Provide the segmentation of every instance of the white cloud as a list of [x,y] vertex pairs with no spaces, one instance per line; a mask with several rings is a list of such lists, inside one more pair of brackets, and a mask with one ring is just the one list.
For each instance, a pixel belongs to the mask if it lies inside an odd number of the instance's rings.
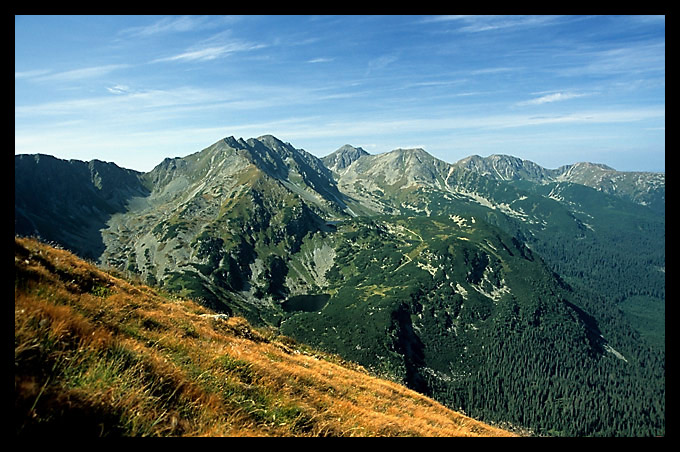
[[154,60],[154,62],[175,61],[180,61],[211,60],[216,58],[220,56],[226,52],[226,49],[221,46],[219,47],[211,47],[197,50],[189,51],[176,55],[169,57],[161,58]]
[[469,33],[477,33],[496,30],[509,29],[548,25],[554,23],[560,16],[534,16],[512,15],[445,15],[441,16],[435,16],[426,18],[423,22],[457,22],[463,24],[457,31]]
[[[130,67],[126,64],[112,64],[110,65],[106,65],[90,67],[54,73],[47,73],[42,75],[38,74],[33,76],[32,79],[38,81],[63,82],[82,80],[82,79],[98,77],[123,68]],[[35,73],[40,71],[28,71]]]
[[161,34],[182,32],[186,32],[194,30],[200,26],[204,25],[205,21],[205,17],[187,16],[181,16],[179,17],[164,17],[151,24],[142,26],[127,28],[121,31],[121,34],[127,34],[132,36],[147,37]]
[[466,15],[438,15],[436,16],[428,16],[421,21],[422,23],[443,22],[460,20],[465,19],[471,17]]
[[555,102],[586,96],[586,94],[568,93],[556,92],[558,93],[553,93],[544,95],[540,97],[532,99],[525,101],[519,102],[516,104],[522,106],[529,105],[538,105]]
[[189,87],[180,87],[170,90],[132,90],[128,86],[119,84],[105,89],[116,96],[106,95],[40,103],[36,104],[15,106],[15,119],[19,120],[43,118],[52,116],[57,118],[74,117],[79,117],[91,119],[100,118],[121,121],[126,120],[132,123],[137,123],[142,116],[161,117],[165,114],[172,113],[188,106],[207,108],[212,102],[225,100],[224,94],[221,98],[219,90],[208,90]]
[[593,49],[588,46],[578,46],[556,53],[553,57],[573,61],[569,67],[559,67],[557,71],[560,77],[582,77],[588,75],[608,76],[631,75],[638,77],[642,74],[647,74],[656,72],[661,75],[665,75],[665,42],[650,41],[646,42],[633,43],[629,45],[606,48]]
[[126,85],[116,85],[114,86],[105,88],[109,91],[114,94],[126,94],[130,92],[130,88]]
[[236,41],[226,44],[194,49],[172,56],[156,59],[151,62],[185,61],[187,62],[200,61],[207,61],[216,59],[237,52],[241,52],[255,50],[266,46],[259,44],[245,42]]
[[[383,135],[388,136],[397,133],[410,133],[425,134],[433,132],[460,130],[498,130],[555,124],[582,123],[618,123],[633,122],[665,116],[665,110],[657,108],[609,111],[586,111],[565,115],[544,116],[508,115],[449,116],[434,118],[412,118],[402,119],[388,118],[376,120],[357,119],[309,118],[291,118],[286,122],[279,121],[257,124],[257,129],[273,131],[268,133],[280,133],[281,139],[301,139],[348,136],[360,138]],[[250,127],[244,124],[237,127],[241,129]]]
[[316,58],[308,60],[307,63],[323,63],[330,62],[334,61],[334,58],[330,58],[320,57],[321,58]]
[[27,79],[34,78],[39,76],[43,76],[53,71],[49,70],[43,69],[41,70],[18,71],[15,71],[15,80],[22,79]]
[[475,70],[470,71],[470,75],[479,75],[494,74],[508,72],[517,71],[522,68],[516,67],[494,67],[492,68],[487,68]]
[[398,60],[398,56],[393,54],[388,55],[384,55],[376,58],[369,61],[366,73],[367,76],[374,71],[378,71],[384,68]]

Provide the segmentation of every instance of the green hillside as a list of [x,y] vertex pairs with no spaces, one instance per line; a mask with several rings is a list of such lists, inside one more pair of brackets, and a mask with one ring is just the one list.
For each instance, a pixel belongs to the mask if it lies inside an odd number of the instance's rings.
[[[516,240],[496,228],[468,217],[390,217],[347,221],[338,227],[336,264],[328,275],[330,284],[325,304],[293,313],[281,324],[281,331],[303,342],[337,353],[471,415],[490,421],[522,426],[538,434],[578,436],[585,435],[663,435],[663,376],[654,375],[659,364],[654,355],[643,358],[620,354],[602,336],[594,319],[578,307],[584,300],[545,266],[541,259]],[[607,413],[593,419],[594,411]]]

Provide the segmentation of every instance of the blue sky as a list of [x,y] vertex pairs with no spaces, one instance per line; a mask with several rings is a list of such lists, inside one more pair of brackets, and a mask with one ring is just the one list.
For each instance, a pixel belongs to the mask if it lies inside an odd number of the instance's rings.
[[376,154],[400,148],[420,147],[451,164],[470,155],[510,154],[552,168],[581,161],[604,163],[622,171],[665,171],[665,17],[656,16],[15,16],[15,153],[44,153],[67,159],[112,161],[125,168],[148,171],[167,157],[184,156],[198,151],[227,136],[247,138],[270,134],[321,157],[348,143]]

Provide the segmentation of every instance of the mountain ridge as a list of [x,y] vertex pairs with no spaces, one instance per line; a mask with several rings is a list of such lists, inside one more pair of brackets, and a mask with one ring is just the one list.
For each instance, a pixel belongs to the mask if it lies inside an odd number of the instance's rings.
[[[473,155],[461,159],[452,163],[436,158],[421,148],[399,148],[379,154],[363,153],[342,167],[343,170],[360,157],[367,156],[384,156],[394,153],[420,155],[449,165],[455,168],[463,168],[478,174],[500,180],[530,180],[538,183],[561,182],[571,182],[597,189],[606,193],[629,199],[639,204],[646,205],[653,204],[657,209],[665,204],[665,196],[661,196],[660,200],[649,201],[649,196],[644,195],[645,185],[651,185],[651,190],[658,191],[665,183],[665,173],[648,171],[619,171],[603,163],[595,163],[586,161],[563,165],[554,169],[545,168],[529,160],[506,154],[494,154],[484,157]],[[616,188],[616,180],[626,183],[624,187]],[[322,159],[327,158],[340,151],[340,149]]]
[[348,144],[345,144],[332,153],[320,158],[326,166],[333,171],[338,172],[344,169],[356,160],[365,155],[371,155],[360,147],[354,147]]

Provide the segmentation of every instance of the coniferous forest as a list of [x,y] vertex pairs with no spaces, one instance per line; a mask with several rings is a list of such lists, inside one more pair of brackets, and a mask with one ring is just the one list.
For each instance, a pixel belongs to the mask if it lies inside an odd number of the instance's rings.
[[[590,279],[563,279],[542,265],[543,258],[493,227],[484,232],[477,224],[475,239],[495,247],[484,250],[467,245],[467,240],[453,246],[441,219],[411,218],[357,221],[345,230],[336,258],[339,264],[327,276],[341,287],[322,312],[300,313],[285,321],[282,330],[302,340],[340,353],[388,376],[399,375],[404,383],[471,417],[538,435],[561,436],[656,436],[665,434],[665,349],[641,336],[621,309],[600,291],[589,291],[586,286],[600,279],[614,287],[615,271],[609,279],[599,277],[604,271],[593,271]],[[496,302],[451,287],[448,282],[457,278],[456,268],[471,269],[463,276],[469,284],[483,284],[483,273],[488,281],[506,280],[513,286],[513,295]],[[413,268],[404,256],[425,249],[445,264],[431,275]],[[398,244],[386,230],[400,225],[411,235]],[[525,277],[511,274],[515,262],[522,262]],[[378,269],[395,268],[387,281]],[[378,351],[374,344],[383,337],[391,338]],[[593,262],[593,269],[604,270],[604,259],[599,266]],[[461,356],[460,362],[451,363],[451,356]],[[624,261],[617,264],[629,272]],[[627,282],[633,291],[636,282]],[[595,249],[591,255],[602,257]],[[491,253],[505,247],[505,252]]]

